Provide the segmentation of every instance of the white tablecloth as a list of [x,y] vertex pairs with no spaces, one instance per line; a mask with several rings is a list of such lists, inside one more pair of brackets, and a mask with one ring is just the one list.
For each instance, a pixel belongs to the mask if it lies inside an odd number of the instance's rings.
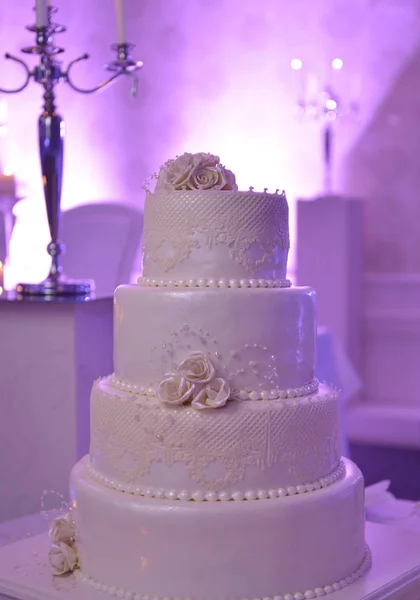
[[48,519],[40,514],[29,515],[0,523],[0,547],[30,537],[43,533],[48,530]]

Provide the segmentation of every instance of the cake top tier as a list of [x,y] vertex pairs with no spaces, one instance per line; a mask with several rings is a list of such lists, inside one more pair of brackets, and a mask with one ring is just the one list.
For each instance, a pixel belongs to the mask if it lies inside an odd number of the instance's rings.
[[147,190],[144,217],[143,252],[143,276],[177,281],[200,278],[229,279],[284,279],[286,275],[287,258],[289,246],[288,209],[285,194],[248,191],[238,191],[234,174],[219,163],[219,157],[206,153],[192,154],[187,153],[165,163],[155,177],[157,181],[154,192]]

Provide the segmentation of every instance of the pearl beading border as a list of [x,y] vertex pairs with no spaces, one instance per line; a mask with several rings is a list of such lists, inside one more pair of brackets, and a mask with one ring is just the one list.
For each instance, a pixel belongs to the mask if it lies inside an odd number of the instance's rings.
[[285,487],[255,490],[227,492],[228,491],[214,492],[212,491],[204,492],[200,490],[194,491],[170,489],[166,490],[162,488],[155,489],[145,486],[140,486],[126,485],[104,475],[99,471],[88,461],[87,468],[90,475],[94,480],[106,487],[113,489],[117,491],[147,498],[164,499],[174,501],[176,500],[185,502],[192,501],[198,502],[237,501],[250,501],[268,499],[275,499],[312,492],[330,486],[343,478],[346,471],[343,461],[340,461],[339,465],[332,473],[327,476],[310,483]]
[[[366,544],[363,560],[359,567],[349,576],[344,579],[322,587],[319,587],[301,592],[282,594],[284,595],[266,596],[259,598],[254,598],[251,600],[312,600],[329,595],[350,585],[365,575],[372,565],[372,556],[369,548]],[[127,600],[184,600],[177,597],[168,597],[160,598],[156,596],[150,596],[129,591],[119,587],[100,583],[86,575],[80,569],[74,572],[75,577],[80,581],[94,588],[99,591]],[[249,600],[245,598],[241,600]]]
[[248,288],[290,288],[292,284],[290,280],[286,279],[282,280],[264,279],[215,279],[201,278],[187,279],[171,280],[143,277],[139,277],[137,281],[138,285],[149,287],[167,287],[190,288]]
[[[291,388],[284,390],[275,389],[258,391],[248,390],[239,390],[237,396],[239,400],[249,400],[253,401],[262,400],[291,399],[307,396],[317,391],[319,387],[319,381],[315,378],[313,381],[297,388]],[[110,379],[111,386],[119,390],[137,395],[142,395],[152,397],[156,397],[156,391],[154,387],[140,386],[142,385],[130,383],[118,378],[113,374]]]

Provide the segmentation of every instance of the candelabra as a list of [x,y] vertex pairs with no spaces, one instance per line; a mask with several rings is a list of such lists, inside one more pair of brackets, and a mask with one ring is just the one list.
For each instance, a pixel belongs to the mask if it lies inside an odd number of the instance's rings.
[[86,297],[93,291],[93,281],[70,281],[65,278],[60,262],[60,257],[64,248],[60,241],[61,195],[63,171],[64,129],[64,121],[57,111],[55,101],[55,86],[63,81],[78,93],[91,94],[103,88],[122,75],[129,75],[131,79],[131,93],[136,96],[137,88],[136,71],[142,66],[141,62],[132,59],[130,53],[134,45],[126,43],[118,43],[111,46],[118,57],[104,67],[111,73],[108,78],[92,88],[84,89],[76,85],[72,78],[72,70],[75,64],[90,57],[87,53],[71,61],[64,70],[56,57],[64,52],[64,48],[54,45],[54,35],[65,32],[66,28],[53,22],[53,16],[57,11],[56,7],[48,6],[46,26],[28,25],[27,29],[35,34],[36,42],[34,46],[22,48],[22,53],[39,56],[39,64],[31,70],[24,61],[8,53],[4,56],[22,66],[25,72],[25,81],[18,87],[10,90],[0,88],[0,92],[8,94],[18,93],[25,89],[32,79],[43,87],[43,109],[38,121],[38,136],[42,178],[50,236],[51,240],[47,247],[47,251],[51,258],[51,266],[48,276],[43,282],[36,284],[20,283],[17,287],[18,295],[25,297],[39,297],[50,298],[67,296]]
[[[334,128],[335,124],[338,119],[345,119],[358,117],[360,108],[358,100],[358,90],[353,92],[354,98],[349,103],[345,103],[332,85],[326,85],[320,92],[317,88],[315,77],[309,77],[306,91],[299,99],[297,103],[298,113],[299,118],[303,121],[317,121],[321,123],[322,127],[322,146],[324,170],[324,191],[328,196],[332,191],[333,150],[334,132]],[[332,69],[339,72],[343,66],[343,61],[335,58],[332,62]],[[299,71],[302,67],[302,62],[298,59],[293,59],[291,65],[292,69]]]

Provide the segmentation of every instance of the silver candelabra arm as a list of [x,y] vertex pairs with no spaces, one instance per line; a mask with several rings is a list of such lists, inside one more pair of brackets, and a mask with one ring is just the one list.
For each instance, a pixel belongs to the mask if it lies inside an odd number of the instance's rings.
[[38,284],[17,284],[18,295],[51,297],[62,296],[85,296],[91,292],[91,281],[67,281],[62,272],[60,258],[63,248],[60,239],[61,197],[63,173],[64,143],[64,121],[57,111],[55,103],[55,86],[62,81],[68,83],[71,88],[77,92],[88,94],[101,90],[122,75],[131,77],[131,92],[134,96],[137,91],[137,82],[136,71],[142,67],[142,62],[131,59],[130,50],[135,46],[127,43],[114,44],[111,48],[117,52],[117,58],[105,66],[111,73],[109,77],[94,87],[86,89],[80,87],[74,83],[71,74],[74,65],[89,57],[86,53],[71,61],[64,71],[55,56],[64,52],[63,48],[54,45],[54,35],[65,31],[65,27],[52,22],[52,15],[58,10],[49,5],[46,27],[28,26],[28,30],[36,34],[36,45],[23,48],[21,52],[39,56],[39,64],[32,70],[20,59],[9,54],[5,57],[21,64],[26,73],[25,82],[17,88],[10,90],[0,88],[0,92],[12,94],[17,93],[26,88],[32,78],[43,87],[43,109],[38,121],[38,134],[41,168],[47,216],[50,234],[50,242],[47,247],[51,260],[51,268],[46,280]]
[[17,93],[25,89],[28,85],[33,74],[28,67],[24,61],[14,56],[9,53],[6,53],[4,58],[12,60],[20,64],[24,69],[26,74],[26,78],[24,83],[20,86],[11,90],[0,88],[0,93],[12,94]]
[[63,75],[65,79],[72,89],[80,93],[89,94],[97,92],[106,87],[112,82],[122,75],[128,75],[131,80],[131,86],[130,91],[133,96],[137,95],[138,80],[135,72],[143,66],[142,61],[134,61],[130,55],[130,51],[135,45],[125,43],[113,44],[111,48],[117,52],[117,59],[107,64],[105,68],[109,71],[113,72],[113,74],[93,88],[84,89],[76,85],[70,76],[70,73],[74,65],[81,61],[89,59],[89,54],[86,53],[75,59],[69,63],[67,69]]

